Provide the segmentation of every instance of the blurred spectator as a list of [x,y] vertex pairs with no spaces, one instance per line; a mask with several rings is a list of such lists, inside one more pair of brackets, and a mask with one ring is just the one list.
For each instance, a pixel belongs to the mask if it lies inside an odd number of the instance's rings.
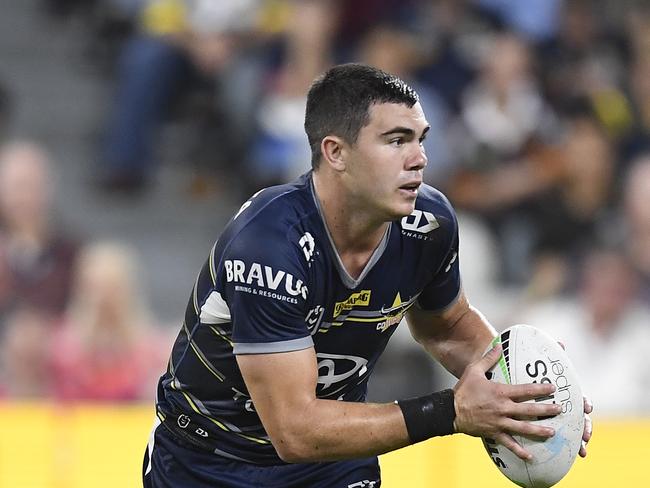
[[424,7],[418,14],[417,28],[420,32],[420,46],[427,51],[427,63],[418,71],[418,78],[433,88],[453,111],[459,110],[463,94],[467,87],[474,79],[496,28],[490,19],[486,18],[482,11],[469,1],[446,0],[424,2]]
[[[622,35],[608,27],[603,16],[599,16],[591,0],[572,0],[565,2],[559,19],[559,30],[557,35],[540,46],[538,51],[540,79],[545,89],[545,96],[555,108],[562,111],[569,107],[576,98],[590,97],[597,110],[602,112],[606,126],[610,117],[618,118],[613,108],[615,104],[624,103],[619,93],[628,55],[628,48]],[[620,120],[611,120],[612,124],[626,123]]]
[[451,158],[447,141],[447,129],[448,117],[447,108],[438,95],[425,84],[420,82],[415,76],[426,60],[426,53],[422,51],[417,33],[408,29],[403,26],[394,24],[385,24],[376,26],[368,31],[360,43],[360,57],[362,61],[388,72],[396,74],[416,90],[419,96],[419,101],[430,126],[424,145],[427,154],[428,164],[425,170],[425,177],[430,184],[441,184],[448,176],[450,169]]
[[524,2],[517,0],[474,0],[475,3],[498,17],[508,28],[532,42],[540,42],[551,38],[556,32],[563,0],[528,0]]
[[605,231],[611,222],[615,162],[613,148],[602,127],[595,118],[583,113],[567,120],[564,140],[560,146],[555,159],[547,163],[553,166],[558,177],[557,183],[539,198],[532,214],[535,224],[535,265],[528,288],[529,298],[548,296],[577,284],[570,281],[577,271],[575,265],[594,242],[608,238]]
[[[141,190],[150,178],[155,156],[157,132],[175,98],[194,87],[205,87],[208,91],[212,90],[219,71],[234,54],[237,41],[256,26],[259,0],[231,0],[227,2],[168,0],[151,0],[143,13],[142,31],[132,38],[126,45],[120,61],[115,109],[109,121],[106,137],[101,156],[103,168],[100,184],[108,190],[135,192]],[[227,135],[219,134],[224,145],[229,144]]]
[[543,98],[530,67],[532,53],[524,42],[510,33],[496,36],[484,58],[484,62],[479,78],[465,91],[459,120],[452,132],[452,147],[459,166],[448,190],[450,198],[458,207],[481,215],[495,234],[501,248],[503,277],[506,282],[524,282],[528,275],[530,255],[534,238],[530,213],[530,202],[554,184],[557,178],[556,167],[547,164],[557,130],[557,121]]
[[15,307],[25,307],[55,316],[63,311],[68,300],[72,271],[78,245],[53,218],[52,211],[55,188],[52,172],[52,163],[43,148],[32,142],[13,142],[0,150],[0,318]]
[[627,229],[625,241],[628,247],[628,251],[636,268],[641,274],[641,294],[646,304],[650,307],[650,205],[648,201],[650,194],[650,153],[638,158],[632,165],[625,181],[623,214]]
[[248,178],[253,190],[292,179],[310,168],[311,152],[303,127],[307,89],[315,78],[332,63],[333,43],[339,11],[336,3],[328,0],[291,1],[290,17],[287,23],[283,61],[265,87],[256,115],[256,128],[251,150]]
[[52,319],[32,309],[22,308],[13,312],[6,318],[0,344],[0,397],[13,399],[46,398],[51,394],[51,373],[48,360],[53,326]]
[[518,321],[541,328],[566,345],[567,351],[579,374],[583,391],[594,401],[599,415],[640,415],[650,413],[650,363],[647,359],[647,348],[650,343],[650,310],[637,299],[637,276],[622,252],[610,249],[597,249],[588,253],[582,272],[578,296],[557,296],[532,307],[518,316]]
[[[629,98],[628,102],[631,113],[631,123],[622,137],[620,156],[621,161],[625,163],[642,154],[650,151],[650,53],[646,51],[637,55],[630,68],[629,75]],[[646,29],[650,31],[650,18],[646,23]],[[621,168],[624,170],[625,164]]]
[[152,326],[152,320],[137,277],[136,258],[129,248],[119,244],[109,243],[96,243],[85,248],[80,255],[72,297],[61,326],[54,337],[51,350],[53,391],[56,397],[65,400],[100,400],[127,401],[150,397],[154,394],[157,375],[164,363],[168,344],[163,334]]
[[12,107],[11,106],[11,101],[10,94],[6,87],[0,82],[0,143],[2,143],[7,132],[9,127],[10,117]]

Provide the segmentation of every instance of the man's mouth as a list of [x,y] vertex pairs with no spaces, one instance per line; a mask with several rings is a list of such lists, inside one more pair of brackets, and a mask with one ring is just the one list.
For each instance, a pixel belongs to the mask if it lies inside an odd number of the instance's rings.
[[415,195],[416,195],[419,187],[421,183],[419,182],[413,182],[400,186],[399,189],[410,194]]

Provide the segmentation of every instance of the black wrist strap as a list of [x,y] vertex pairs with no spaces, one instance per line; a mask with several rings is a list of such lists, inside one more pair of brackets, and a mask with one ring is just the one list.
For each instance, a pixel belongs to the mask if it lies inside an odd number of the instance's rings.
[[450,389],[445,390],[420,397],[396,401],[402,411],[411,443],[416,443],[437,436],[449,435],[454,433],[454,421],[456,417],[454,403],[454,391]]

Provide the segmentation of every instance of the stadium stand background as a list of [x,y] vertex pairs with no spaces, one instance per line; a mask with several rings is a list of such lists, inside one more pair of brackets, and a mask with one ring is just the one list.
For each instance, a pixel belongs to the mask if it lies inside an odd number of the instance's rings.
[[[214,239],[241,202],[259,187],[285,180],[308,168],[301,122],[305,89],[316,74],[334,62],[365,60],[400,74],[418,88],[430,124],[428,181],[446,191],[460,212],[463,274],[470,298],[501,328],[525,320],[562,335],[566,326],[568,350],[579,361],[602,358],[582,376],[599,409],[590,458],[577,466],[560,486],[650,485],[641,459],[647,459],[650,410],[650,363],[646,359],[650,321],[650,77],[650,14],[644,1],[478,0],[471,1],[361,0],[347,2],[266,0],[227,0],[183,3],[175,0],[0,0],[0,207],[0,392],[1,398],[0,487],[66,487],[138,485],[139,465],[151,419],[155,373],[162,369],[196,273]],[[386,486],[476,486],[506,486],[475,439],[431,442],[385,457]],[[447,385],[452,380],[421,353],[400,327],[372,381],[370,399],[390,400]]]

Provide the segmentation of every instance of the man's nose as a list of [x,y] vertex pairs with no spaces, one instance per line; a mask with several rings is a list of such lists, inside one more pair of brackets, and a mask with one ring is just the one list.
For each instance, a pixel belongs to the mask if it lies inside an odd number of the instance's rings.
[[412,156],[409,160],[407,169],[412,170],[421,170],[427,165],[428,161],[425,150],[423,145],[418,144],[417,148]]

